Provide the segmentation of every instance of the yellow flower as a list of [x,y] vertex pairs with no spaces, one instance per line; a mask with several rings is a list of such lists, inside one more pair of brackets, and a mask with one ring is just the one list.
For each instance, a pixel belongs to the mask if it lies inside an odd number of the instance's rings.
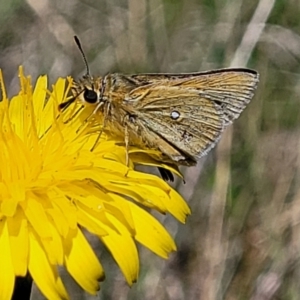
[[[40,76],[33,91],[29,78],[25,78],[20,67],[21,90],[19,94],[8,100],[2,76],[0,73],[2,97],[0,104],[0,250],[0,299],[10,299],[12,295],[16,276],[25,276],[28,271],[37,285],[47,299],[68,299],[68,295],[58,272],[58,267],[63,266],[84,290],[95,295],[99,289],[99,282],[104,276],[104,270],[82,232],[83,228],[99,237],[103,244],[107,247],[123,273],[126,280],[130,285],[137,280],[139,269],[139,261],[136,242],[143,244],[156,254],[166,259],[176,248],[173,240],[163,226],[140,206],[158,210],[162,213],[169,213],[183,223],[190,212],[189,208],[179,194],[161,179],[156,176],[134,171],[134,163],[131,159],[128,168],[125,162],[125,148],[117,145],[116,141],[101,138],[101,142],[94,151],[90,151],[97,136],[96,134],[83,134],[82,116],[74,114],[74,118],[69,118],[72,110],[59,114],[57,108],[59,103],[66,101],[72,79],[59,79],[53,87],[53,92],[47,91],[47,76]],[[132,149],[134,159],[136,163],[152,164],[147,159],[147,151]]]

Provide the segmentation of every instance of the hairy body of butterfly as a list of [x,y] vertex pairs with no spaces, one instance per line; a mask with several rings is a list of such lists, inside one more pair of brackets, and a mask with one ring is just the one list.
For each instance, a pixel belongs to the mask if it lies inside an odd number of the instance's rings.
[[82,103],[95,105],[94,114],[103,114],[103,131],[109,128],[109,133],[118,137],[123,137],[126,144],[146,148],[158,150],[161,154],[161,161],[177,165],[195,165],[198,159],[215,146],[224,128],[240,115],[252,98],[258,83],[258,72],[247,69],[223,69],[205,72],[181,74],[143,74],[133,75],[109,74],[103,77],[94,78],[88,75],[74,84],[73,93]]

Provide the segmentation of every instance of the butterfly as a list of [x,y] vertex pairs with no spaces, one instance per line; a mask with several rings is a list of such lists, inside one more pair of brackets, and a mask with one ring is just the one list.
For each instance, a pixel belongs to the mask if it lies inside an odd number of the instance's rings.
[[[99,77],[90,76],[87,66],[87,74],[80,80],[74,82],[73,89],[74,97],[67,102],[60,104],[60,109],[64,109],[76,100],[86,105],[94,105],[93,114],[101,114],[103,118],[101,132],[108,130],[110,135],[123,139],[127,150],[127,162],[129,145],[147,149],[157,150],[160,154],[159,161],[176,166],[182,165],[191,166],[196,165],[198,159],[207,154],[218,142],[224,129],[239,117],[253,97],[259,81],[259,75],[256,71],[244,68],[237,68],[213,70],[204,72],[171,74],[167,73],[133,74],[129,75],[114,73]],[[172,180],[172,176],[168,170],[160,168],[163,179]],[[77,42],[86,62],[79,40]]]

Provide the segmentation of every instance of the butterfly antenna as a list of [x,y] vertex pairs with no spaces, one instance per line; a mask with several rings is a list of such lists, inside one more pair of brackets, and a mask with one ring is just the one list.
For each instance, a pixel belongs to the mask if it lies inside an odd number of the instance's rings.
[[85,78],[90,76],[90,73],[88,63],[84,52],[79,39],[77,36],[74,36],[74,39],[76,44],[78,48],[81,53],[84,63],[86,67],[86,74],[84,76]]

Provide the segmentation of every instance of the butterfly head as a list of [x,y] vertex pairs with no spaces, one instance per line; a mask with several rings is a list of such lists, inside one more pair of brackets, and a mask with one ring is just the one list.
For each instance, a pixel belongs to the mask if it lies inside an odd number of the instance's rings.
[[105,101],[104,96],[105,86],[105,82],[104,78],[100,77],[94,78],[90,76],[84,76],[82,80],[78,81],[79,82],[75,81],[72,87],[72,91],[74,96],[75,96],[79,99],[82,104],[87,105],[97,105],[101,102]]
[[103,96],[105,88],[105,78],[97,77],[99,78],[93,78],[90,74],[89,67],[83,50],[80,42],[77,36],[74,36],[75,41],[82,55],[86,68],[86,73],[81,80],[73,82],[72,91],[74,96],[68,100],[69,101],[64,102],[59,105],[59,110],[61,111],[66,109],[73,103],[78,100],[81,104],[86,105],[90,105],[88,104],[94,105],[99,109],[104,103],[104,98]]
[[64,110],[70,106],[70,105],[76,101],[77,101],[85,106],[88,105],[94,105],[98,106],[102,101],[103,103],[103,94],[104,90],[102,86],[102,79],[101,77],[94,79],[92,77],[88,77],[84,76],[83,80],[73,82],[72,89],[73,97],[68,100],[69,101],[64,102],[59,105],[59,110]]

